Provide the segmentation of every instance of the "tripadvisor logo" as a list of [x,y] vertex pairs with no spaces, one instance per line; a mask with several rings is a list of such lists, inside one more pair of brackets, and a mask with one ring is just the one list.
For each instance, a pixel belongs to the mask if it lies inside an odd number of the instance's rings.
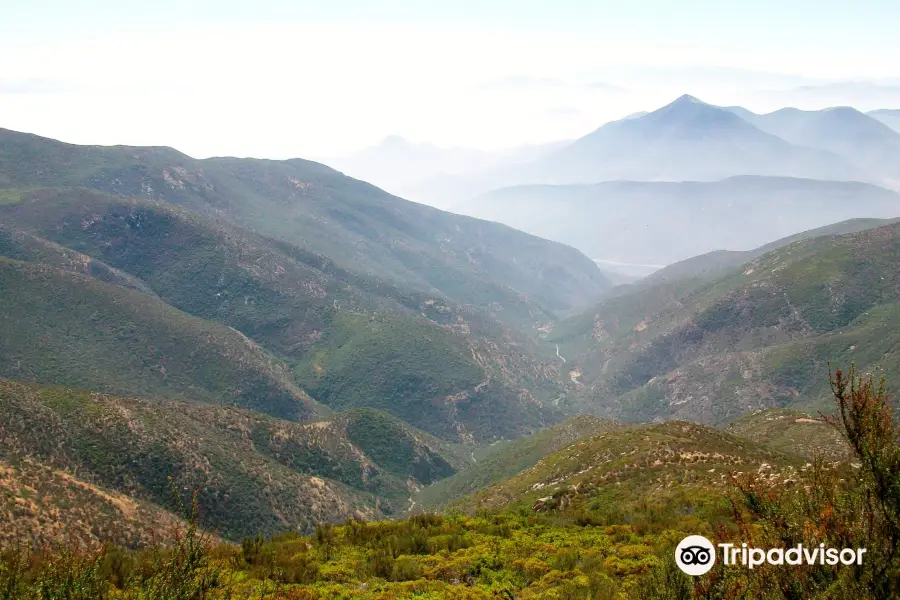
[[715,546],[705,537],[697,535],[692,535],[683,539],[676,548],[675,553],[676,564],[682,571],[689,575],[697,576],[702,575],[709,571],[714,565],[716,558]]
[[[721,553],[722,563],[729,566],[740,565],[752,569],[763,564],[776,565],[824,565],[835,566],[839,564],[848,565],[861,565],[867,549],[838,548],[826,548],[824,544],[810,548],[800,544],[794,547],[765,549],[748,547],[746,543],[739,546],[731,543],[721,543],[717,545]],[[675,553],[676,564],[684,573],[694,576],[703,575],[711,569],[716,561],[716,548],[707,538],[697,535],[692,535],[683,539],[676,548]]]

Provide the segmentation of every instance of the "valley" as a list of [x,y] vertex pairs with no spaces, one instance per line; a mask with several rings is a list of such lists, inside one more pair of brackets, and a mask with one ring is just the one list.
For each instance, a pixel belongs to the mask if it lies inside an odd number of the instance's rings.
[[[0,586],[25,590],[42,577],[84,578],[112,599],[155,590],[158,598],[688,598],[702,587],[718,598],[740,588],[760,593],[778,579],[718,571],[690,580],[668,560],[674,545],[688,533],[722,540],[757,531],[775,536],[785,524],[759,497],[806,523],[816,520],[798,500],[812,488],[843,527],[802,530],[812,542],[843,530],[872,545],[879,560],[894,560],[856,513],[887,529],[890,518],[857,511],[880,467],[893,477],[892,455],[867,464],[867,453],[897,448],[887,393],[856,380],[846,396],[835,385],[835,368],[896,383],[900,319],[900,196],[888,186],[895,132],[875,117],[858,111],[752,113],[683,96],[660,109],[606,124],[587,136],[533,151],[471,178],[505,182],[453,207],[465,216],[409,201],[312,161],[190,157],[169,147],[76,145],[0,129],[0,523]],[[853,144],[871,144],[884,161],[854,158]],[[853,426],[878,439],[871,448],[855,442]],[[805,590],[845,578],[801,579]],[[426,162],[450,160],[435,147]],[[408,147],[390,165],[416,157]]]

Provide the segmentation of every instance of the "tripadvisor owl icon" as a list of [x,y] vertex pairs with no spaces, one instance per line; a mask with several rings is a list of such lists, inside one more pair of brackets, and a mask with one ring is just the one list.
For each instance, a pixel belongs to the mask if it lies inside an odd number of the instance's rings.
[[708,572],[714,565],[716,558],[715,546],[705,537],[697,535],[692,535],[683,539],[678,545],[675,550],[675,558],[677,566],[685,573],[689,575],[696,576],[702,575]]

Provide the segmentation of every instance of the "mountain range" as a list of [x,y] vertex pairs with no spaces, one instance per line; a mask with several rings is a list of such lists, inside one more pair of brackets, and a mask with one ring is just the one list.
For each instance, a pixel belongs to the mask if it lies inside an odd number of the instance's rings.
[[[863,181],[878,185],[897,186],[897,149],[900,124],[896,110],[882,109],[863,113],[847,106],[811,111],[788,108],[762,115],[740,107],[720,107],[707,104],[687,94],[653,112],[641,111],[605,125],[578,139],[538,144],[495,153],[413,144],[398,136],[390,136],[378,144],[347,157],[327,159],[323,161],[356,177],[371,181],[402,196],[444,208],[452,208],[492,189],[530,184],[582,184],[618,180],[653,181],[707,181],[742,175],[753,175]],[[724,111],[739,116],[741,120],[730,118]]]
[[[523,527],[514,535],[496,511],[514,510],[557,536],[555,518],[623,545],[636,532],[655,536],[662,521],[679,530],[698,525],[700,513],[725,522],[722,494],[729,484],[725,469],[771,470],[783,479],[798,477],[813,447],[845,457],[841,441],[818,433],[824,424],[800,410],[821,409],[827,396],[827,361],[849,362],[896,377],[898,224],[894,221],[840,219],[869,215],[895,217],[896,193],[870,184],[752,175],[697,182],[626,182],[515,188],[488,195],[514,198],[505,210],[526,214],[518,194],[533,194],[535,205],[548,205],[544,187],[558,194],[557,211],[584,224],[602,256],[674,260],[692,257],[640,282],[614,287],[584,251],[502,225],[406,201],[316,162],[222,158],[196,160],[169,148],[77,146],[3,129],[0,141],[0,515],[6,527],[0,540],[57,538],[140,547],[152,544],[159,526],[182,523],[177,496],[195,489],[204,528],[226,541],[293,532],[312,535],[283,556],[311,556],[327,545],[333,550],[365,544],[370,525],[348,525],[335,539],[326,524],[397,517],[449,507],[479,516],[461,516],[443,542],[420,532],[412,537],[410,557],[473,547],[480,527],[510,544],[531,543],[541,527]],[[842,161],[836,153],[799,147],[755,127],[732,112],[683,98],[662,112],[633,116],[576,148],[600,147],[612,131],[635,140],[664,123],[672,148],[697,142],[721,149],[740,140],[749,148],[784,149],[784,163],[816,156]],[[387,563],[359,562],[360,576],[333,553],[320,575],[338,588],[378,573],[397,585],[407,534],[397,534]],[[389,525],[399,531],[444,519],[421,515]],[[700,254],[740,240],[746,251]],[[630,552],[648,561],[655,539]],[[674,203],[695,205],[677,219]],[[632,564],[610,565],[623,578]],[[504,569],[484,563],[478,573]],[[650,232],[638,236],[633,221]]]
[[851,218],[890,218],[899,215],[896,192],[900,159],[900,134],[889,127],[893,112],[885,109],[866,114],[847,106],[809,112],[788,108],[760,115],[743,108],[714,106],[685,94],[668,105],[651,112],[638,112],[607,124],[574,141],[548,144],[533,156],[518,152],[518,159],[480,167],[454,168],[458,159],[433,147],[419,147],[395,137],[358,155],[360,170],[420,172],[416,159],[443,166],[425,169],[417,184],[402,189],[412,199],[447,207],[455,212],[497,222],[578,248],[605,269],[607,278],[621,284],[653,270],[648,265],[663,265],[715,250],[745,251],[785,236]]
[[605,180],[682,181],[688,180],[709,181],[739,175],[758,175],[837,179],[857,179],[862,173],[828,151],[796,145],[760,130],[744,119],[685,94],[668,105],[640,117],[615,121],[528,165],[527,172],[534,183],[592,183]]
[[897,188],[900,159],[900,134],[876,118],[890,116],[890,110],[865,114],[847,106],[811,112],[788,108],[761,115],[740,107],[716,107],[686,95],[657,110],[608,123],[593,132],[530,163],[462,178],[445,188],[460,194],[453,211],[502,223],[576,247],[601,264],[629,264],[634,275],[647,273],[641,265],[664,265],[715,250],[745,251],[785,236],[851,218],[891,218],[900,215]]
[[805,111],[793,108],[787,108],[761,115],[739,108],[728,109],[759,129],[777,136],[795,145],[820,149],[832,152],[865,174],[865,180],[895,185],[900,179],[900,134],[879,120],[850,107],[836,107],[817,111]]
[[[879,185],[896,186],[896,170],[891,158],[899,135],[880,122],[877,117],[888,118],[889,110],[867,115],[848,108],[814,111],[782,110],[772,119],[767,115],[757,115],[743,108],[713,106],[689,95],[683,95],[668,105],[648,113],[636,113],[618,121],[613,121],[582,137],[561,146],[527,163],[500,166],[465,175],[445,176],[430,189],[426,186],[417,193],[424,202],[434,196],[451,208],[489,191],[505,187],[535,184],[584,184],[621,180],[648,181],[710,181],[745,175],[862,181]],[[783,117],[796,120],[799,124],[781,127],[760,126],[761,121],[772,122]],[[853,149],[861,153],[874,152],[875,164],[861,163]],[[810,122],[806,133],[782,137],[778,134],[800,129],[799,121]],[[880,145],[873,151],[866,144],[877,138]],[[887,157],[880,156],[883,149],[891,152]]]

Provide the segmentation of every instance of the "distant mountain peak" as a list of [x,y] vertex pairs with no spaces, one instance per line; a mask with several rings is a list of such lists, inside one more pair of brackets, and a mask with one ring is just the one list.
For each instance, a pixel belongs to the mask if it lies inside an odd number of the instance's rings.
[[771,115],[774,114],[784,115],[787,114],[793,115],[816,112],[809,110],[803,110],[799,108],[795,107],[784,107],[782,108],[767,114]]
[[718,107],[709,104],[695,97],[688,94],[684,94],[669,104],[649,114],[651,115],[684,116],[713,111],[723,110]]
[[689,94],[684,94],[675,100],[671,105],[699,104],[709,106],[708,104]]
[[669,104],[638,120],[645,126],[654,127],[665,127],[670,133],[675,131],[673,127],[693,135],[702,130],[707,130],[711,127],[738,127],[748,125],[743,119],[729,111],[720,107],[709,104],[689,94],[685,94]]
[[838,106],[826,108],[821,112],[825,113],[829,113],[838,115],[857,116],[865,116],[865,114],[855,108],[848,106]]
[[412,143],[408,140],[398,135],[388,135],[380,142],[379,146],[392,147],[407,147],[412,146]]

